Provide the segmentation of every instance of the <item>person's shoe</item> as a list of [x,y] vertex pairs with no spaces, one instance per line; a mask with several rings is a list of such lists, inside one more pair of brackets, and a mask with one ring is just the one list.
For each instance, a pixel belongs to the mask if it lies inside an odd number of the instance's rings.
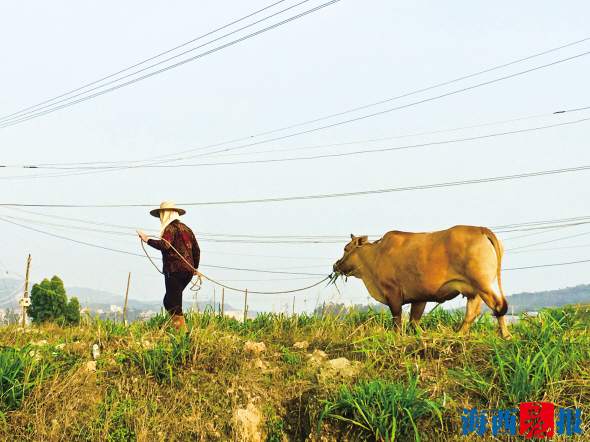
[[185,320],[183,315],[173,315],[171,321],[173,326],[176,330],[185,329],[186,329],[186,325]]

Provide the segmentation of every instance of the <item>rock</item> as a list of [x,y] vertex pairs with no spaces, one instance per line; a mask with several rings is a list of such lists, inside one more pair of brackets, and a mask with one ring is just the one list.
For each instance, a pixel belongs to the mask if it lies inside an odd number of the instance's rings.
[[90,372],[94,372],[96,371],[97,363],[96,361],[87,361],[86,365],[85,366],[86,370]]
[[258,356],[265,351],[266,351],[266,347],[264,343],[265,342],[259,342],[247,341],[244,345],[244,351],[248,353],[250,353],[256,356]]
[[321,370],[320,377],[326,379],[326,378],[343,377],[350,377],[355,376],[358,372],[360,363],[356,361],[352,363],[346,358],[342,357],[327,361]]
[[259,358],[257,358],[257,359],[253,361],[253,367],[264,371],[268,369],[268,365],[266,362]]
[[309,346],[309,342],[305,341],[301,341],[299,342],[295,342],[293,346],[294,348],[298,349],[307,350],[307,349]]
[[255,442],[262,441],[262,436],[260,428],[260,425],[262,421],[262,416],[260,411],[251,403],[249,403],[246,408],[237,409],[234,415],[234,420],[237,427],[237,433],[239,436],[239,440],[247,442]]
[[308,362],[309,364],[314,365],[320,365],[324,363],[327,359],[327,355],[324,351],[316,349],[311,354],[307,354]]

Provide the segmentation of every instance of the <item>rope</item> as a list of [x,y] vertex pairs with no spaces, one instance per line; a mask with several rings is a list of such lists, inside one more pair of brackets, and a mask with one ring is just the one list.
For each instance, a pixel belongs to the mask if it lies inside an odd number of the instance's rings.
[[[198,291],[201,287],[203,278],[219,286],[230,290],[244,293],[248,292],[250,294],[289,294],[304,291],[315,287],[331,279],[332,275],[327,276],[321,280],[313,284],[300,288],[290,290],[274,291],[253,291],[246,289],[242,289],[229,286],[206,275],[197,270],[192,264],[188,262],[176,248],[168,241],[166,239],[153,236],[148,236],[148,237],[166,242],[171,249],[192,269],[197,278],[192,284],[190,288],[191,291]],[[144,242],[140,239],[141,246],[147,258],[160,274],[164,274],[164,272],[158,267],[150,256],[145,248]]]

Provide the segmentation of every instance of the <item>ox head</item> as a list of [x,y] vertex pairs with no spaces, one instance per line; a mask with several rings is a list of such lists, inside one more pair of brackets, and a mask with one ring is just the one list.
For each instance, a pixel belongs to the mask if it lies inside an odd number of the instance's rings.
[[356,276],[355,271],[359,270],[360,264],[358,253],[359,248],[368,243],[368,236],[363,236],[357,237],[351,234],[351,240],[344,248],[344,255],[334,264],[333,269],[336,274],[341,274],[347,276]]

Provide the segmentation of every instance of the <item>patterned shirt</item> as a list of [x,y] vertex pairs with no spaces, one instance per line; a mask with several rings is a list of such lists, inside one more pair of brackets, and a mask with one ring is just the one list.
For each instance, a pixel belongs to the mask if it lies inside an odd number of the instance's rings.
[[198,268],[200,260],[200,249],[194,234],[190,228],[176,219],[166,227],[163,233],[162,240],[148,239],[148,245],[161,251],[163,259],[163,273],[184,272],[188,272],[193,273],[193,269],[188,266],[184,261],[170,245],[171,244],[182,256],[182,257],[196,269]]

